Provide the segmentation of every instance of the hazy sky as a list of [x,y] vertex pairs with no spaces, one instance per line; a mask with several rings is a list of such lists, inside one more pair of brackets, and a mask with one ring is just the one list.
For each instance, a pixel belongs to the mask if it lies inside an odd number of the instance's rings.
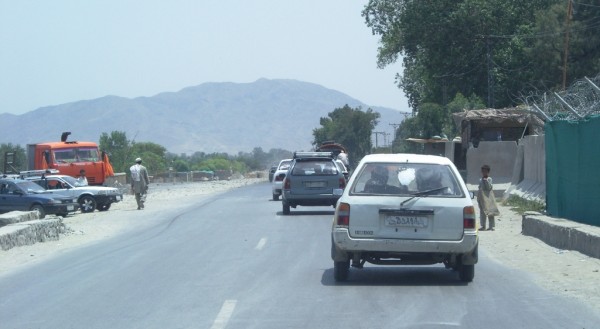
[[403,111],[409,111],[405,95],[395,86],[394,75],[401,70],[400,62],[383,70],[376,67],[378,39],[365,24],[361,12],[367,1],[337,0],[145,0],[65,1],[0,0],[0,113],[22,114],[41,107],[112,95],[131,98],[173,91],[207,82],[252,82],[260,78],[277,79],[292,79],[314,83],[345,93],[372,106],[384,106]]

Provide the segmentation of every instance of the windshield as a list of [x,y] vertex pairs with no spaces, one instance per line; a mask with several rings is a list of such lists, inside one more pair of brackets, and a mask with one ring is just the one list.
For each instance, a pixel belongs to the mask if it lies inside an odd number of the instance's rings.
[[278,169],[279,170],[285,170],[289,169],[290,165],[292,161],[293,160],[290,160],[286,161],[282,161],[279,166]]
[[97,148],[89,147],[76,147],[74,148],[55,149],[53,152],[55,161],[58,163],[87,162],[94,162],[99,161],[98,151]]
[[74,178],[70,176],[65,176],[61,178],[69,184],[69,185],[77,187],[82,186],[86,186],[86,184],[82,182],[81,182],[77,179]]
[[355,194],[378,195],[398,195],[409,196],[421,193],[431,196],[462,196],[463,194],[457,179],[450,167],[444,165],[430,164],[404,163],[367,163],[361,169],[351,189],[350,193]]

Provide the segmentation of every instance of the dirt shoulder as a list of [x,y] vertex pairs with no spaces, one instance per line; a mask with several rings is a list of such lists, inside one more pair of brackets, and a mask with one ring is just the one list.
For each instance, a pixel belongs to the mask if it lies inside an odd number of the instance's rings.
[[[151,214],[156,211],[166,210],[178,207],[183,203],[190,202],[235,188],[266,181],[264,178],[249,178],[227,181],[219,181],[179,184],[151,184],[146,209],[138,212],[133,195],[125,195],[123,201],[113,205],[109,211],[75,215],[63,219],[70,231],[58,240],[15,248],[5,251],[0,251],[0,276],[61,254],[70,250],[108,238],[116,236],[130,229],[139,227],[140,223],[152,224]],[[480,243],[484,251],[480,258],[480,262],[497,261],[509,267],[530,273],[539,285],[553,292],[583,301],[594,309],[600,311],[600,270],[600,260],[587,256],[575,251],[558,250],[545,244],[541,240],[521,234],[522,216],[505,206],[500,206],[501,216],[497,219],[495,231],[480,231]],[[271,195],[265,195],[266,200]]]

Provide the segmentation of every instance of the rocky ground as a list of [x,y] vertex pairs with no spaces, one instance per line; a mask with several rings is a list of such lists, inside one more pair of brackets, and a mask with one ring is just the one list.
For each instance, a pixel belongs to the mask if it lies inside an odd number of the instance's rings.
[[[68,233],[59,240],[11,249],[7,251],[0,251],[0,276],[55,256],[72,249],[104,239],[116,236],[123,232],[152,222],[152,213],[178,207],[183,203],[196,201],[203,197],[250,184],[265,182],[265,179],[253,178],[246,178],[227,181],[218,181],[178,184],[151,184],[146,209],[137,211],[134,196],[127,194],[122,202],[113,205],[109,211],[75,215],[65,218],[64,222],[68,228]],[[498,261],[510,267],[530,273],[537,283],[549,290],[573,298],[581,300],[600,312],[600,260],[586,256],[578,252],[556,249],[535,238],[521,235],[521,216],[506,206],[501,206],[501,215],[496,223],[496,231],[480,231],[480,243],[484,253],[480,261]],[[476,273],[476,280],[485,280]],[[270,194],[266,194],[265,201],[270,198]]]

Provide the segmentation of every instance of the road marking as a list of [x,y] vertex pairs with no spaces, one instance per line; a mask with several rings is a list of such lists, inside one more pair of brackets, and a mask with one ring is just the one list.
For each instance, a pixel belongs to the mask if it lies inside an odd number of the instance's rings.
[[261,238],[256,247],[254,248],[257,250],[262,250],[264,247],[267,241],[267,239],[265,238]]
[[222,306],[220,311],[213,323],[211,327],[211,329],[224,329],[226,326],[235,308],[237,301],[238,300],[226,300]]

